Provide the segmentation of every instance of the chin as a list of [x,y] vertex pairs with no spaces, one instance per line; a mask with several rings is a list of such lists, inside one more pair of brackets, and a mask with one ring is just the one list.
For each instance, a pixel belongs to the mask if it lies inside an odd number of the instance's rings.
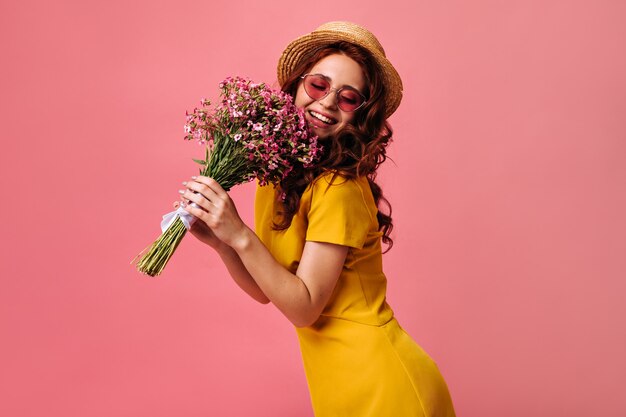
[[316,134],[318,138],[318,140],[325,140],[331,137],[332,135],[332,133],[326,132],[322,134]]
[[314,129],[313,133],[317,135],[320,140],[325,140],[333,137],[338,135],[345,127],[344,125],[337,125],[339,126],[334,126],[330,129]]

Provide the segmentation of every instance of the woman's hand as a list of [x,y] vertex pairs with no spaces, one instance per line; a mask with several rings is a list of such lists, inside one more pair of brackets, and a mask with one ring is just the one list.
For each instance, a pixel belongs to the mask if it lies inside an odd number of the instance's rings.
[[216,181],[208,177],[198,176],[189,181],[183,183],[187,189],[181,191],[182,197],[189,202],[195,202],[200,208],[187,204],[183,205],[185,210],[195,216],[197,220],[190,231],[202,241],[217,249],[220,243],[216,243],[215,239],[231,247],[246,237],[247,226],[242,221],[231,198]]
[[[197,239],[213,248],[213,249],[218,250],[223,243],[222,241],[218,239],[209,227],[202,221],[197,220],[192,223],[189,232],[197,238]],[[177,209],[182,206],[184,207],[186,203],[181,203],[177,201],[173,203],[173,208]]]

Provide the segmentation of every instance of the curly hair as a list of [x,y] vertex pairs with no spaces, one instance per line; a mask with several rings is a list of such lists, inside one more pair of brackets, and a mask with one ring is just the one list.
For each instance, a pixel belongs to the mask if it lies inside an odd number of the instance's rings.
[[[385,88],[374,61],[367,51],[353,44],[346,42],[336,42],[319,50],[303,62],[284,82],[282,90],[295,97],[301,76],[321,59],[332,54],[342,54],[349,57],[358,63],[363,70],[367,87],[367,103],[357,111],[352,122],[331,138],[324,142],[324,149],[319,162],[313,167],[299,170],[281,181],[279,185],[280,191],[284,199],[277,198],[279,220],[274,222],[274,230],[283,230],[289,227],[294,216],[298,209],[301,196],[309,184],[322,173],[330,171],[334,173],[333,180],[338,174],[350,179],[366,175],[378,210],[377,215],[379,230],[383,232],[382,241],[388,245],[386,252],[394,245],[390,236],[393,226],[391,215],[391,205],[383,195],[381,187],[375,182],[378,166],[386,160],[386,149],[392,138],[392,130],[385,117]],[[388,215],[380,210],[381,202],[388,208]]]

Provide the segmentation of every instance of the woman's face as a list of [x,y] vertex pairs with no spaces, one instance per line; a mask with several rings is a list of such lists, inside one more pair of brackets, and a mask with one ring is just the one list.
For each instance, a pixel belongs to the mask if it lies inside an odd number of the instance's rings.
[[352,121],[356,112],[345,112],[338,108],[336,90],[348,86],[357,90],[363,94],[365,90],[365,77],[359,64],[351,58],[341,54],[334,54],[325,57],[318,61],[307,73],[312,74],[322,74],[330,81],[331,90],[327,96],[317,102],[308,96],[304,89],[302,80],[300,80],[295,97],[295,105],[305,110],[305,116],[313,132],[321,139],[327,138],[338,132]]

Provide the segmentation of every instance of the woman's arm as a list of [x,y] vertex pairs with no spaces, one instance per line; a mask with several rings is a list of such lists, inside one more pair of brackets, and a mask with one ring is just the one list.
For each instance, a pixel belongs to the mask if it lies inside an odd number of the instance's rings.
[[236,251],[232,248],[224,244],[224,247],[217,251],[234,281],[238,286],[254,299],[259,302],[265,304],[269,303],[270,299],[265,294],[255,281],[246,268]]
[[317,320],[328,301],[333,291],[344,264],[349,247],[327,243],[306,241],[297,272],[293,274],[278,263],[252,230],[247,228],[243,235],[233,247],[248,271],[263,292],[273,303],[295,326],[304,327],[312,324]]
[[[306,242],[296,275],[279,264],[251,229],[246,226],[240,218],[232,201],[226,192],[212,179],[205,177],[198,177],[186,184],[187,189],[182,196],[202,207],[198,208],[188,205],[184,208],[207,225],[219,240],[232,249],[233,253],[227,253],[226,259],[230,262],[237,276],[242,277],[245,283],[247,276],[241,272],[241,267],[245,269],[263,294],[295,325],[299,327],[308,326],[316,321],[330,297],[338,279],[347,255],[348,246],[317,242]],[[238,255],[240,266],[237,262],[234,255]]]
[[[190,231],[196,238],[214,249],[218,253],[228,270],[235,283],[254,299],[260,303],[267,304],[269,300],[262,291],[248,272],[238,255],[233,249],[217,238],[211,229],[203,221],[194,221]],[[173,208],[178,208],[179,203],[175,202]]]

